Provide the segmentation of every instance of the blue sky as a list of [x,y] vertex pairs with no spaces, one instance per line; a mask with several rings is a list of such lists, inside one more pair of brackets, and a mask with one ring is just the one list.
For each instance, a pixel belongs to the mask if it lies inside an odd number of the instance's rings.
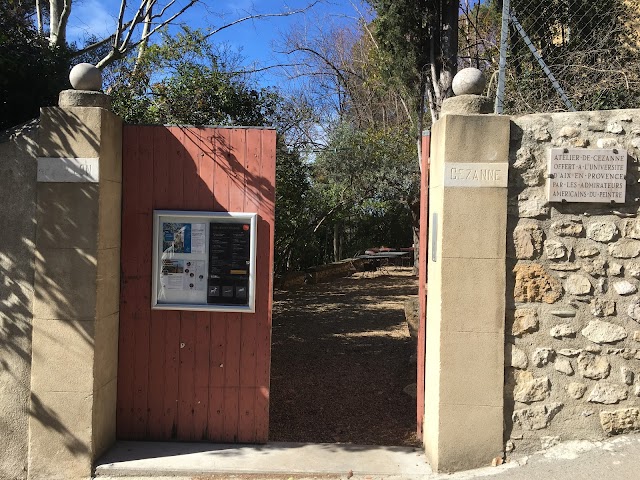
[[[274,51],[275,46],[285,32],[295,25],[326,23],[355,22],[359,14],[369,12],[365,2],[361,0],[321,0],[307,12],[286,17],[275,17],[243,22],[217,34],[211,39],[217,43],[225,43],[234,51],[240,52],[246,59],[246,64],[272,65],[287,62],[286,58]],[[192,7],[179,19],[193,28],[215,28],[252,13],[272,13],[300,9],[309,4],[312,0],[254,0],[228,0],[216,1],[204,0],[201,5]],[[113,32],[121,0],[74,0],[68,30],[68,40],[80,43],[88,35],[94,35],[98,37],[108,36]],[[281,81],[276,71],[262,75],[259,80],[263,87],[276,85]],[[128,2],[135,6],[139,5],[139,1]]]

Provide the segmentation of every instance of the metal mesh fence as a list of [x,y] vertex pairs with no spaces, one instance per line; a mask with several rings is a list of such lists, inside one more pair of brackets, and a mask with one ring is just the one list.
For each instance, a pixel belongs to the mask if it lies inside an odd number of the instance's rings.
[[[619,108],[638,108],[640,101],[640,0],[510,0],[504,0],[506,22],[502,21],[503,1],[462,2],[460,30],[461,35],[460,66],[476,66],[485,70],[492,79],[490,89],[496,89],[501,55],[504,65],[504,113],[512,114],[574,110],[595,110]],[[505,46],[500,50],[501,31]]]

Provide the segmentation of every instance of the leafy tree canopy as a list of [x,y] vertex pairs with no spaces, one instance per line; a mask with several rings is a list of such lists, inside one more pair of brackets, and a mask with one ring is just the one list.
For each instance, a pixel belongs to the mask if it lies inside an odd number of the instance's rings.
[[0,2],[0,131],[38,116],[39,108],[56,104],[58,93],[68,85],[67,77],[70,54],[65,47],[50,47],[47,38],[39,34],[32,23],[30,9],[19,2]]
[[161,43],[148,46],[141,59],[128,59],[113,73],[109,92],[113,98],[113,108],[125,121],[135,123],[179,123],[197,125],[269,125],[274,122],[278,96],[271,90],[258,88],[253,85],[249,76],[236,70],[237,60],[214,48],[206,39],[204,31],[185,28],[175,36],[163,35]]

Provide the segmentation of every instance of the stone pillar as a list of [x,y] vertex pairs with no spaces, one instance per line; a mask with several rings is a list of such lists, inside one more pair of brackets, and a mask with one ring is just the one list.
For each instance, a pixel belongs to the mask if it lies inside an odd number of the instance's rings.
[[425,412],[423,440],[428,460],[435,471],[451,472],[491,465],[493,458],[503,456],[503,397],[507,183],[510,121],[508,117],[474,114],[469,112],[482,113],[491,102],[477,95],[465,95],[444,102],[442,117],[433,125],[429,201],[430,213],[427,320],[425,369]]
[[115,441],[116,383],[119,307],[122,120],[108,110],[108,96],[95,91],[67,91],[60,94],[60,107],[42,109],[39,136],[36,227],[36,261],[30,408],[28,479],[90,479],[93,461]]

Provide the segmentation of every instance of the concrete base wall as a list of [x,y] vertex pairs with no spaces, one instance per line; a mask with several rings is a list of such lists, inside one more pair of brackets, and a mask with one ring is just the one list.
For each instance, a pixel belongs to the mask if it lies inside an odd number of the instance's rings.
[[2,443],[0,450],[0,479],[24,479],[27,474],[28,427],[29,405],[34,265],[36,174],[36,160],[35,156],[37,125],[35,121],[29,124],[0,134],[0,249],[0,403],[2,410],[0,417],[0,436]]

